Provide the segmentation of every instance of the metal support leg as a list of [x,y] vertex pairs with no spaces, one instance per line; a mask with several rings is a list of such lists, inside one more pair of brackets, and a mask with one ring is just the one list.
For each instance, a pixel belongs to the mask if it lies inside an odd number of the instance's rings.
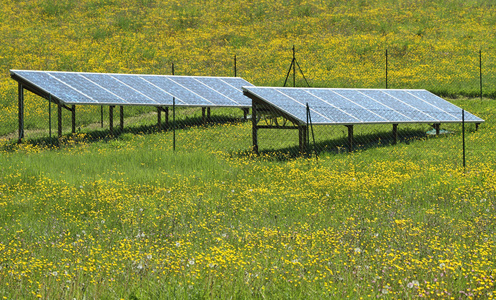
[[353,129],[353,125],[346,125],[346,126],[348,129],[348,148],[349,152],[352,152],[354,147],[354,142]]
[[162,111],[161,107],[157,107],[157,126],[159,130],[162,130]]
[[258,136],[257,115],[257,106],[255,102],[253,102],[252,107],[252,134],[253,148],[253,152],[258,155],[259,153],[258,140]]
[[392,132],[393,138],[393,145],[396,145],[398,141],[398,124],[393,124],[393,128]]
[[58,111],[58,136],[59,138],[62,137],[62,106],[60,103],[57,105]]
[[168,129],[169,127],[169,107],[167,107],[164,109],[165,113],[165,128]]
[[76,132],[76,106],[74,105],[72,105],[71,112],[72,133],[75,134]]
[[18,143],[21,143],[23,138],[24,138],[24,90],[23,86],[19,82],[18,87],[18,120],[19,124],[18,133]]
[[306,125],[300,125],[298,126],[299,132],[299,143],[300,153],[303,154],[307,153],[308,147],[308,138],[307,133],[308,135],[308,129]]
[[112,135],[113,133],[113,123],[114,111],[114,107],[116,106],[109,106],[109,130]]
[[120,106],[120,128],[122,132],[124,128],[124,107],[122,106]]
[[243,119],[245,122],[247,119],[248,114],[249,112],[249,108],[244,108],[242,109],[243,111],[244,116]]

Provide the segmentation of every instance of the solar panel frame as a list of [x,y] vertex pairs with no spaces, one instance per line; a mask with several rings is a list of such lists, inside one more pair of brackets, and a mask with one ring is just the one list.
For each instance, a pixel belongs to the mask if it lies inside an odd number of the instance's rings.
[[[297,120],[300,125],[306,124],[306,103],[308,102],[313,125],[346,125],[369,124],[403,124],[424,123],[428,124],[443,123],[461,123],[462,109],[431,93],[426,90],[416,89],[371,89],[315,88],[273,87],[252,87],[243,87],[244,94],[254,100],[269,106]],[[330,121],[324,121],[319,116],[326,110],[335,109],[350,115],[350,119],[337,121],[329,119],[329,113],[326,118]],[[483,123],[484,120],[470,113],[465,110],[465,123]],[[342,104],[347,103],[348,107],[341,107],[330,102],[336,93],[344,99],[337,98]],[[366,113],[370,116],[379,116],[374,120],[359,117],[359,112]],[[398,96],[402,93],[411,97],[409,102],[404,101]],[[288,95],[306,95],[304,91],[311,95],[297,99]],[[320,98],[322,105],[317,105],[315,97]],[[420,105],[416,107],[412,99],[416,100]],[[436,114],[444,116],[443,118],[435,118]],[[423,110],[422,107],[429,108],[433,111]],[[356,97],[350,97],[353,92]]]
[[[253,86],[252,84],[240,77],[188,76],[137,74],[107,73],[75,72],[49,71],[15,70],[10,70],[11,77],[20,83],[25,88],[43,97],[48,98],[65,105],[97,105],[120,106],[172,106],[174,97],[176,106],[199,107],[230,107],[247,108],[251,107],[251,101],[247,98],[241,101],[242,93],[242,86]],[[173,93],[175,92],[159,87],[165,83],[171,83],[181,95],[179,97]],[[189,80],[197,86],[192,89],[178,83],[174,81]],[[224,88],[220,89],[208,86],[205,82],[209,80],[218,82]],[[239,91],[239,96],[234,99],[228,95],[234,95],[235,91]],[[204,88],[207,92],[202,94],[201,88]],[[158,85],[149,81],[162,82]],[[194,97],[193,102],[188,96]],[[208,100],[208,95],[214,98]],[[146,87],[146,91],[140,90]],[[138,86],[133,86],[133,82]]]

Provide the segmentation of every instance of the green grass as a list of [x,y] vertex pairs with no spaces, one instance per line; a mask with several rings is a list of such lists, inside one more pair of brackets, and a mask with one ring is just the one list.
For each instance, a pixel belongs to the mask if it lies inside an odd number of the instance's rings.
[[[369,126],[368,140],[373,145],[354,152],[322,151],[318,159],[296,157],[286,153],[297,139],[295,130],[285,135],[269,129],[261,139],[265,152],[259,157],[250,154],[251,128],[249,121],[178,128],[176,132],[176,151],[172,151],[172,132],[151,130],[138,134],[126,132],[102,139],[91,139],[88,133],[64,140],[56,147],[35,139],[18,146],[7,142],[0,157],[0,267],[1,295],[10,298],[85,298],[134,299],[165,298],[240,298],[377,297],[408,298],[424,295],[472,294],[491,299],[494,244],[494,196],[496,185],[494,175],[494,105],[492,100],[456,100],[456,103],[487,120],[476,132],[469,126],[467,133],[467,170],[462,169],[460,130],[449,136],[404,140],[397,145],[372,141],[391,129]],[[339,128],[321,128],[322,139],[340,138]]]
[[[273,299],[368,298],[401,299],[420,298],[494,298],[495,282],[496,144],[494,90],[494,41],[491,37],[494,7],[490,1],[355,1],[325,3],[316,1],[253,2],[84,0],[80,1],[3,1],[0,11],[0,36],[4,42],[0,52],[0,170],[0,299],[168,299],[269,298]],[[242,120],[242,111],[230,109],[211,110],[215,121],[205,125],[201,121],[201,109],[178,109],[175,135],[171,128],[158,128],[155,108],[125,107],[125,129],[120,129],[117,109],[112,134],[108,128],[108,109],[104,107],[104,126],[100,127],[100,107],[77,107],[77,134],[71,135],[69,111],[63,113],[63,138],[56,138],[56,109],[52,107],[52,138],[48,133],[48,103],[27,92],[26,97],[26,140],[17,145],[17,88],[9,76],[8,69],[31,69],[103,72],[170,74],[170,64],[175,62],[176,74],[232,76],[232,55],[238,57],[238,75],[258,85],[282,86],[295,44],[297,58],[312,86],[353,87],[384,87],[385,48],[389,49],[389,88],[425,88],[451,98],[452,102],[486,120],[476,132],[471,124],[466,130],[467,166],[463,168],[460,124],[442,124],[452,134],[435,137],[426,137],[427,125],[399,125],[400,143],[392,146],[389,126],[355,126],[356,150],[346,151],[346,126],[314,127],[318,156],[303,157],[297,154],[298,134],[296,130],[259,130],[260,157],[251,152],[251,123]],[[463,98],[478,96],[478,49],[483,48],[484,100]]]

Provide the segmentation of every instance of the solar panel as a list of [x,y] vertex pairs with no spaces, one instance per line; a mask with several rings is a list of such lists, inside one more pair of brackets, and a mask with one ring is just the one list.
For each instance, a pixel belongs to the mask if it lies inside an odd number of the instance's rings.
[[149,105],[158,106],[173,105],[174,97],[178,106],[239,107],[251,107],[250,99],[242,95],[242,86],[252,86],[252,84],[241,78],[235,77],[174,76],[168,75],[144,75],[97,73],[11,70],[11,77],[21,83],[27,88],[42,93],[44,97],[51,96],[64,104],[73,105],[93,105],[97,104],[114,105]]
[[[285,114],[296,119],[302,124],[306,123],[307,113],[306,105],[308,104],[313,125],[339,124],[345,125],[362,124],[433,123],[462,122],[462,109],[439,97],[425,90],[400,90],[378,89],[346,89],[324,88],[285,88],[248,86],[243,88],[245,95],[271,106]],[[485,121],[469,112],[465,112],[465,122],[481,123]]]

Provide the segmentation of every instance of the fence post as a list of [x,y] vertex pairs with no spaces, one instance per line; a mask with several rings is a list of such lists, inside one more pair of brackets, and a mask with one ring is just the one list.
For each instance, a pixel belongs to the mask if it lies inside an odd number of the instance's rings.
[[462,139],[463,157],[463,166],[465,172],[466,166],[466,156],[465,139],[465,111],[466,110],[462,109]]
[[49,136],[51,139],[52,135],[52,123],[51,118],[52,120],[51,105],[51,101],[52,103],[51,97],[51,93],[49,96],[49,102],[48,100],[49,104],[48,108],[49,114]]
[[483,94],[483,90],[482,73],[482,52],[480,48],[479,53],[479,65],[480,75],[479,73],[480,81],[480,100],[482,100]]
[[385,81],[386,89],[388,89],[388,50],[386,47],[385,56]]
[[296,67],[295,60],[296,62],[295,53],[295,47],[293,44],[293,61],[292,59],[293,65],[293,87],[296,87]]
[[175,97],[173,97],[173,151],[175,151],[176,147],[176,140],[175,131],[176,127],[175,114]]

